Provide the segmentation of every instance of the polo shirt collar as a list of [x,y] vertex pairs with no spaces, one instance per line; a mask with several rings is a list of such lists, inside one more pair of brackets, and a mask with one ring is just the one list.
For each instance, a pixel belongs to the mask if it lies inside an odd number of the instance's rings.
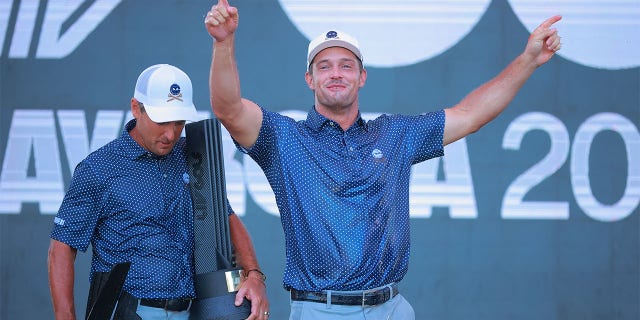
[[136,125],[136,120],[135,118],[127,122],[121,134],[121,138],[120,149],[123,153],[123,155],[131,159],[135,159],[145,157],[161,159],[166,157],[173,152],[173,150],[167,155],[161,156],[157,156],[147,150],[141,146],[133,139],[129,133]]
[[[333,121],[329,119],[317,112],[317,111],[314,105],[309,112],[307,116],[306,122],[309,127],[315,131],[320,131],[324,125],[328,125]],[[358,111],[357,119],[354,124],[361,127],[365,130],[367,130],[367,126],[366,121],[362,119],[360,111]]]

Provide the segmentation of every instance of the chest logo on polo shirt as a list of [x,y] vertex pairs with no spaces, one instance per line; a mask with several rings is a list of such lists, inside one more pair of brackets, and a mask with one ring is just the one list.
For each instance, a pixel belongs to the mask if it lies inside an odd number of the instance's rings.
[[386,159],[382,151],[376,148],[377,149],[373,149],[371,154],[372,154],[374,162],[379,163],[386,162]]

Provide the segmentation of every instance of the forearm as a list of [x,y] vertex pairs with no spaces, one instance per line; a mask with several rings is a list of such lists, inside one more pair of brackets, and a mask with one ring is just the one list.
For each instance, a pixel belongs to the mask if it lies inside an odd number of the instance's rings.
[[506,108],[530,76],[535,71],[536,67],[532,60],[519,56],[497,76],[472,92],[462,100],[461,104],[470,108],[470,112],[471,116],[480,127],[493,119]]
[[524,55],[520,55],[495,77],[474,90],[470,93],[455,106],[446,110],[447,116],[447,124],[445,128],[445,144],[450,143],[476,131],[499,115],[509,104],[527,80],[537,68],[534,61]]
[[213,45],[212,58],[209,83],[211,104],[213,111],[217,118],[223,121],[241,112],[241,99],[239,75],[235,58],[234,36],[233,35],[223,41],[219,42],[214,40]]
[[212,109],[216,117],[225,127],[234,139],[241,145],[246,148],[250,147],[256,142],[262,121],[262,111],[254,102],[241,98],[239,75],[234,54],[233,36],[230,37],[221,42],[214,41],[213,53],[210,74],[210,92]]
[[73,294],[74,280],[74,263],[77,251],[67,245],[52,239],[48,254],[48,271],[49,281],[55,317],[56,320],[69,319],[75,319],[74,292]]
[[250,236],[241,220],[233,213],[229,218],[231,237],[232,242],[235,249],[235,253],[238,264],[245,270],[257,269],[260,270],[255,251]]

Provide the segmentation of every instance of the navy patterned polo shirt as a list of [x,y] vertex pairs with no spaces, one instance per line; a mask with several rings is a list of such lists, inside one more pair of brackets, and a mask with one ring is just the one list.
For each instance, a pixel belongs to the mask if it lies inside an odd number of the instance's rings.
[[377,287],[402,280],[407,271],[409,256],[409,186],[411,165],[443,155],[444,110],[416,116],[396,115],[384,115],[366,123],[361,117],[345,132],[338,124],[324,117],[312,108],[306,120],[298,122],[288,117],[263,109],[263,121],[257,141],[249,150],[239,149],[249,154],[262,168],[275,194],[286,239],[286,266],[284,276],[284,287],[308,291],[331,290],[361,290]]
[[84,252],[91,243],[93,250],[91,272],[107,272],[116,262],[131,261],[132,264],[123,289],[138,298],[174,298],[195,296],[193,281],[193,218],[191,196],[188,186],[189,176],[187,172],[185,152],[185,138],[181,138],[168,155],[159,157],[147,151],[134,141],[128,133],[136,124],[135,119],[127,124],[120,137],[93,152],[76,167],[70,185],[55,219],[51,237]]

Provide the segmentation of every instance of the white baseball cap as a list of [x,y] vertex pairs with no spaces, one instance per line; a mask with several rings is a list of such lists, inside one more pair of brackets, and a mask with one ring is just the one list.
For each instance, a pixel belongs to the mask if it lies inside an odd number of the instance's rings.
[[363,57],[359,48],[359,43],[355,38],[344,32],[337,30],[331,30],[321,34],[309,43],[307,61],[307,68],[309,68],[313,60],[318,53],[323,50],[330,47],[341,47],[350,50],[362,63]]
[[171,65],[165,64],[158,64],[149,67],[140,74],[137,80],[134,93],[134,98],[143,104],[146,112],[151,120],[157,123],[186,120],[187,121],[198,121],[197,112],[192,100],[192,84],[190,78],[181,70]]

